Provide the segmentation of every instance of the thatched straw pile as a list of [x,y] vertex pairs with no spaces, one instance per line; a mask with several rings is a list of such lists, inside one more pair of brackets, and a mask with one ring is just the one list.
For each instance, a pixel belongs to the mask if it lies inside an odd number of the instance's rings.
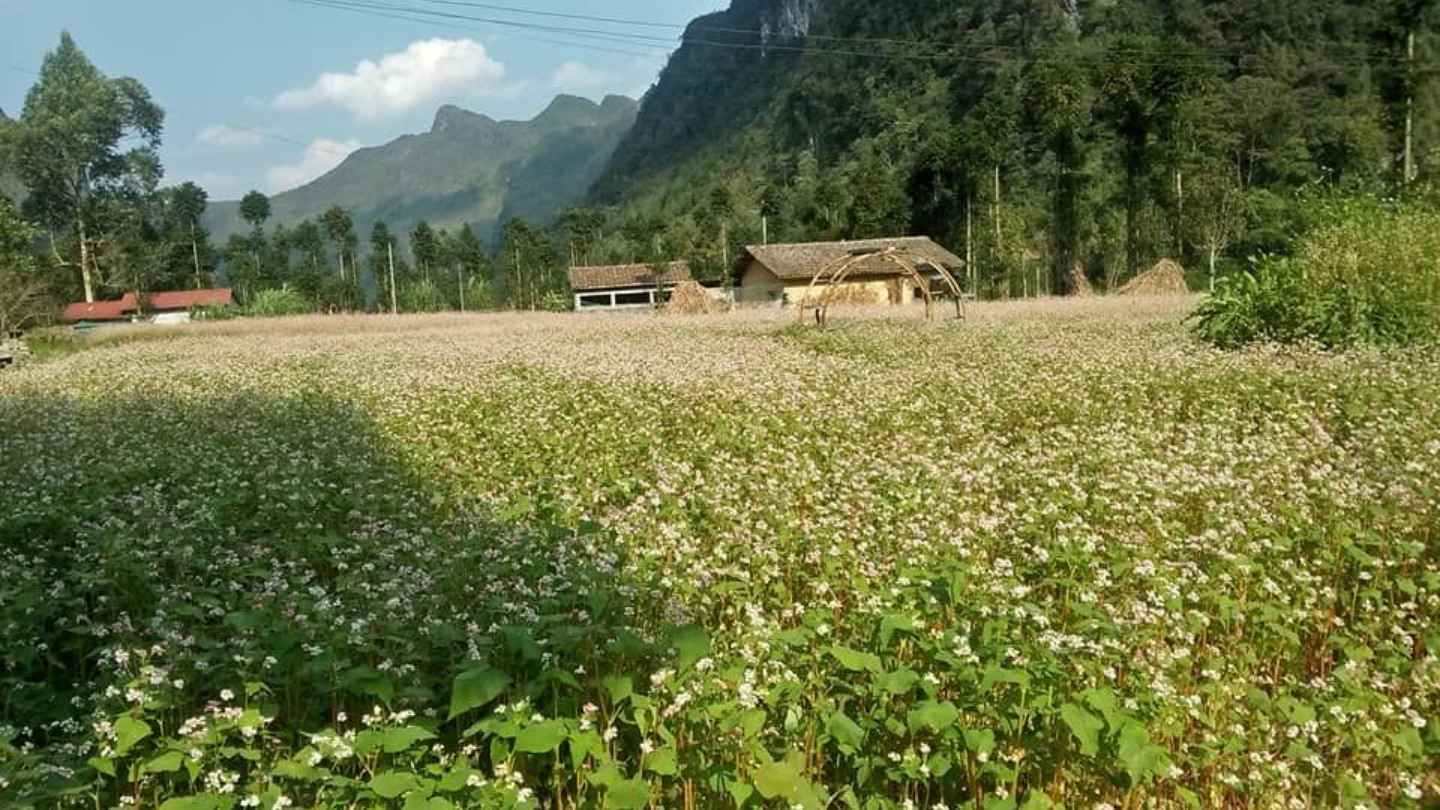
[[692,281],[685,281],[675,286],[671,292],[669,300],[665,308],[666,314],[679,315],[700,315],[723,311],[724,307],[723,303],[717,300],[699,283]]
[[1162,259],[1149,270],[1137,276],[1119,289],[1117,294],[1124,296],[1145,296],[1184,295],[1190,292],[1183,267],[1171,259]]
[[1095,295],[1094,289],[1087,276],[1085,268],[1081,263],[1076,262],[1071,271],[1071,284],[1074,296],[1079,297],[1091,297]]

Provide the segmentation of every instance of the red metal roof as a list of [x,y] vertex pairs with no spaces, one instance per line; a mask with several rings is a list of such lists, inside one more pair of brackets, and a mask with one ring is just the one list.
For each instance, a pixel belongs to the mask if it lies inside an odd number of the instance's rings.
[[154,311],[168,311],[187,310],[193,307],[212,306],[227,306],[233,304],[233,295],[231,289],[221,289],[157,292],[149,295],[147,299],[147,309]]
[[135,297],[133,293],[128,293],[117,301],[99,301],[91,303],[80,302],[71,304],[66,307],[61,316],[62,322],[73,323],[83,321],[102,321],[125,320],[135,309]]
[[[228,306],[234,303],[232,289],[221,289],[155,292],[146,297],[146,310],[152,312],[183,311],[202,306]],[[61,321],[68,323],[87,321],[106,321],[125,320],[138,311],[135,293],[127,293],[120,300],[89,303],[80,302],[67,305],[61,316]]]

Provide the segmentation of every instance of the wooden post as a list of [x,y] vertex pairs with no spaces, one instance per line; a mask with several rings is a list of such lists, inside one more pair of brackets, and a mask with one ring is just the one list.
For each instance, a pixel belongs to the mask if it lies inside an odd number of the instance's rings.
[[762,245],[768,245],[768,216],[762,213],[761,217],[762,221]]
[[466,286],[464,274],[464,267],[463,263],[457,263],[457,277],[459,281],[459,295],[460,309],[462,313],[466,313],[466,307],[465,294]]
[[393,259],[393,239],[387,242],[388,268],[390,293],[392,308],[392,315],[398,315],[398,299],[396,287],[396,282]]

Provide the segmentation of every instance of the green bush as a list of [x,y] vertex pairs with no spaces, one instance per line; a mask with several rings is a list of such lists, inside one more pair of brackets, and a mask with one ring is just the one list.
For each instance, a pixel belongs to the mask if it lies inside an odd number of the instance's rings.
[[427,313],[440,312],[449,309],[449,304],[445,296],[435,284],[428,280],[422,280],[401,286],[399,294],[399,303],[402,311],[412,313]]
[[568,312],[574,309],[573,297],[561,291],[550,291],[545,294],[542,299],[540,305],[543,310],[549,312]]
[[313,311],[313,307],[305,297],[287,286],[281,288],[265,290],[255,295],[248,308],[250,315],[261,317],[279,317],[306,314]]
[[1312,216],[1317,226],[1300,241],[1295,257],[1260,257],[1248,271],[1223,280],[1192,316],[1199,338],[1226,349],[1259,342],[1294,343],[1310,340],[1328,348],[1406,345],[1432,338],[1440,322],[1440,215],[1431,209],[1395,207],[1379,200],[1328,200],[1317,204]]
[[231,320],[240,317],[241,313],[236,307],[225,305],[218,306],[207,306],[195,307],[190,310],[192,321],[218,321]]

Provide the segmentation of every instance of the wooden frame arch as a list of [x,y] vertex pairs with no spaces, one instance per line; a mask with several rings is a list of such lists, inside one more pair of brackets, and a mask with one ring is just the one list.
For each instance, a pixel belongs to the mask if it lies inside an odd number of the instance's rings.
[[[830,263],[815,274],[797,308],[800,322],[804,323],[806,309],[816,309],[816,323],[823,328],[828,323],[828,312],[839,287],[861,261],[878,257],[899,267],[913,282],[924,298],[927,320],[933,320],[934,293],[930,287],[930,280],[920,273],[918,266],[928,266],[936,271],[956,301],[956,318],[962,321],[966,319],[963,289],[948,269],[916,252],[894,247],[855,251]],[[815,290],[823,281],[825,288],[816,301]]]

